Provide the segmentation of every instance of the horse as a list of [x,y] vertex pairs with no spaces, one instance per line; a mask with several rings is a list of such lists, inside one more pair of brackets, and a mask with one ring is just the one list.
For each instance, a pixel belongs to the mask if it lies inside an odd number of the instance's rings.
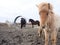
[[16,20],[20,17],[21,17],[21,22],[20,20],[21,24],[21,29],[24,27],[26,27],[26,19],[21,16],[17,16],[14,20],[14,24],[16,24]]
[[[58,20],[60,20],[56,17],[56,14],[54,13],[54,11],[53,11],[53,7],[51,3],[48,3],[48,2],[42,2],[42,3],[40,3],[39,5],[36,5],[38,9],[39,15],[40,16],[40,27],[38,31],[39,36],[41,36],[41,32],[44,32],[45,33],[45,45],[48,45],[49,44],[48,42],[49,42],[49,36],[51,36],[51,43],[52,43],[52,45],[56,45],[56,42],[57,42],[57,33],[58,33],[58,27],[60,27],[59,24],[60,22]],[[57,21],[58,21],[58,22]],[[59,23],[58,22],[59,22]]]
[[34,21],[33,19],[29,19],[29,22],[31,22],[32,26],[33,29],[35,24],[36,25],[40,26],[40,22],[38,20]]
[[22,18],[21,19],[21,30],[22,28],[22,27],[26,27],[26,19]]

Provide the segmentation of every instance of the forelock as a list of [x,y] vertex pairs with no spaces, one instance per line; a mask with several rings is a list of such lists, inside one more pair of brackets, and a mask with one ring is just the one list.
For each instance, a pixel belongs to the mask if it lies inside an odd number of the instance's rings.
[[38,7],[40,9],[46,6],[49,8],[51,9],[49,10],[53,10],[53,7],[51,3],[43,2],[39,4]]

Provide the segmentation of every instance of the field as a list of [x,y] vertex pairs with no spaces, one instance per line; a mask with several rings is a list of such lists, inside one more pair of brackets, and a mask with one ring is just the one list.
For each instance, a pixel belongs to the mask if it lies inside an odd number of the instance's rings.
[[[21,29],[20,30],[20,25],[18,26],[13,26],[9,27],[5,24],[0,24],[0,45],[43,45],[44,44],[44,40],[41,40],[43,39],[39,37],[37,33],[38,27],[36,25],[35,28],[32,28],[31,25],[27,25],[25,28]],[[60,32],[58,32],[57,41],[57,45],[60,45]]]

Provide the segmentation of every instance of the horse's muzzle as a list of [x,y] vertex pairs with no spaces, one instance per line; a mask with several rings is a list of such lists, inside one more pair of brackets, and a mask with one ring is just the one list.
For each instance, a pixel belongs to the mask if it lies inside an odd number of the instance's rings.
[[42,29],[45,29],[46,27],[46,25],[41,26]]

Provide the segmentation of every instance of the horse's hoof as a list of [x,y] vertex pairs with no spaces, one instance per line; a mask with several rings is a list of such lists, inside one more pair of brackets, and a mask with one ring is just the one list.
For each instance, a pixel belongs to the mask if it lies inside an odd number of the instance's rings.
[[39,36],[40,38],[40,35]]
[[42,37],[40,36],[42,35],[38,34],[39,37]]

